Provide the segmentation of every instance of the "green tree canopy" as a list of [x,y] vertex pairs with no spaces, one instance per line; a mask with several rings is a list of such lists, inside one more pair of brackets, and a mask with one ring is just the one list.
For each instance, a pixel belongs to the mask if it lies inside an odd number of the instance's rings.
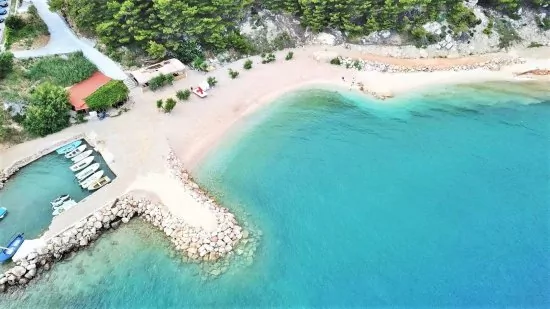
[[39,136],[43,136],[57,132],[69,126],[70,122],[68,94],[64,88],[49,83],[45,83],[38,86],[31,94],[31,101],[26,111],[26,117],[23,123],[24,128],[32,135]]

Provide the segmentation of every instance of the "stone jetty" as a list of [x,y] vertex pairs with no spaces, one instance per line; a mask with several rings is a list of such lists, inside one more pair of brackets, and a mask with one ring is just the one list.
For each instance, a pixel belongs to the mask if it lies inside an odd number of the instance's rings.
[[19,160],[15,162],[10,166],[6,168],[0,172],[0,189],[3,188],[6,181],[23,167],[47,154],[68,143],[77,140],[85,138],[85,134],[79,134],[67,139],[57,142],[46,148],[38,151],[31,155]]
[[[201,228],[191,226],[182,219],[174,216],[162,204],[153,202],[145,198],[133,196],[131,193],[123,196],[109,203],[94,213],[79,221],[58,235],[45,241],[45,245],[40,248],[36,248],[25,257],[15,261],[15,266],[0,275],[0,291],[5,292],[24,286],[30,281],[51,268],[53,263],[61,260],[86,247],[95,240],[105,231],[117,228],[135,217],[139,217],[161,230],[170,240],[174,246],[187,260],[203,262],[213,262],[232,254],[235,247],[241,242],[246,243],[250,234],[240,226],[234,216],[225,208],[221,206],[195,183],[174,154],[170,152],[167,158],[167,164],[173,176],[181,181],[187,191],[204,206],[214,213],[217,221],[217,228],[213,231],[206,231]],[[217,269],[215,273],[220,274]]]

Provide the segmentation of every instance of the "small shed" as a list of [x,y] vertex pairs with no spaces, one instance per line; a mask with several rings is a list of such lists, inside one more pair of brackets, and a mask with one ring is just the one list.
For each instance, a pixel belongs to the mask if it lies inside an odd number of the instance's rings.
[[91,77],[69,88],[69,102],[71,103],[73,111],[87,111],[88,107],[86,104],[85,99],[101,87],[111,81],[111,79],[100,72],[94,72]]
[[174,79],[178,79],[186,77],[186,66],[182,62],[178,60],[173,58],[140,69],[129,73],[132,78],[136,83],[138,85],[143,88],[148,87],[148,82],[153,78],[161,74],[168,75],[173,75]]

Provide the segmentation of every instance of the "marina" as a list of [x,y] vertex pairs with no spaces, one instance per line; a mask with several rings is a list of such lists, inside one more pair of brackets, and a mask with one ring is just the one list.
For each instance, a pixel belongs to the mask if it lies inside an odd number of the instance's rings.
[[[23,232],[30,240],[38,237],[46,231],[51,223],[53,218],[70,209],[76,207],[94,191],[101,188],[111,181],[115,176],[99,153],[93,150],[91,146],[82,139],[78,139],[62,146],[29,163],[11,177],[0,192],[0,206],[5,212],[0,211],[0,217],[6,216],[0,226],[0,246],[6,245],[12,241],[11,236]],[[32,191],[26,191],[27,187],[33,187]],[[108,181],[101,177],[108,177]],[[83,182],[87,186],[80,186]],[[87,188],[94,186],[93,190]],[[81,160],[70,160],[75,158]],[[10,216],[5,215],[9,212]]]

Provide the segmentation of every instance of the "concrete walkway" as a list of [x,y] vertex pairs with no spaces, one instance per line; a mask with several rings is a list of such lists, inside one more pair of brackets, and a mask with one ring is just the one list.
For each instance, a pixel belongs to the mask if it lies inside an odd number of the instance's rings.
[[102,73],[114,79],[123,80],[127,78],[127,76],[118,64],[94,48],[88,43],[83,40],[79,39],[59,14],[49,11],[48,0],[33,0],[32,2],[36,7],[40,16],[46,24],[50,33],[50,40],[47,45],[41,48],[33,50],[19,51],[14,52],[15,58],[27,58],[38,57],[82,51],[87,58],[98,67]]

